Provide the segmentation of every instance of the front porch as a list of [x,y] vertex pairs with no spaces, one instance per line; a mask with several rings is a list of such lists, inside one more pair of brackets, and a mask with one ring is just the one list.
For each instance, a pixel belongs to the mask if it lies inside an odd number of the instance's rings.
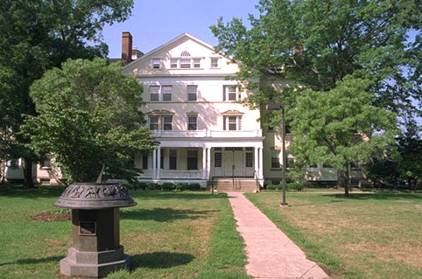
[[153,181],[157,183],[171,182],[178,183],[198,183],[206,187],[210,181],[216,178],[249,178],[258,180],[260,184],[263,179],[262,147],[252,146],[235,147],[231,146],[215,146],[205,145],[201,147],[190,147],[168,146],[163,144],[148,154],[137,154],[135,160],[135,166],[143,171],[138,180]]

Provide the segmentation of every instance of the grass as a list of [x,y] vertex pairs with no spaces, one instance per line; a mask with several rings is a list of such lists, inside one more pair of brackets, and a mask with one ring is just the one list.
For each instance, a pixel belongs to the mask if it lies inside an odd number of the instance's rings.
[[280,192],[264,192],[259,194],[247,194],[248,198],[298,245],[303,249],[309,258],[317,262],[335,278],[422,278],[422,194],[388,193],[355,193],[347,200],[342,193],[316,192],[288,192],[288,198],[289,208],[279,208]]
[[[243,251],[243,243],[235,228],[235,222],[226,196],[222,194],[213,196],[205,192],[150,192],[139,191],[131,193],[139,205],[121,210],[121,242],[125,247],[125,251],[131,258],[132,270],[113,273],[107,278],[247,278],[244,268],[245,257]],[[32,190],[0,185],[0,278],[55,278],[59,275],[58,261],[65,256],[71,244],[71,222],[44,222],[31,220],[31,216],[39,213],[53,210],[52,205],[64,188],[41,188]]]

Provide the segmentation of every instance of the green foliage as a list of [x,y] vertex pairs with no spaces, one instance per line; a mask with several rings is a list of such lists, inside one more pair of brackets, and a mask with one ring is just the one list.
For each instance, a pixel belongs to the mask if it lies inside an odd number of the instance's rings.
[[315,164],[323,162],[332,166],[340,172],[345,172],[348,177],[348,166],[353,162],[357,164],[365,164],[372,156],[382,156],[389,147],[394,144],[394,137],[397,131],[395,125],[396,121],[394,114],[383,109],[371,105],[371,95],[366,89],[371,85],[367,80],[347,78],[337,84],[335,88],[325,92],[314,91],[310,89],[304,91],[297,99],[297,107],[289,112],[292,122],[294,139],[292,149],[297,161]]
[[378,0],[374,1],[351,1],[341,0],[329,1],[307,0],[290,1],[286,0],[261,0],[258,5],[258,15],[249,17],[250,28],[246,28],[242,21],[236,18],[225,24],[221,18],[211,29],[219,41],[217,49],[241,62],[240,79],[246,80],[252,89],[257,89],[251,101],[256,104],[271,100],[287,102],[280,94],[284,89],[274,93],[261,83],[266,79],[280,83],[287,83],[294,87],[299,84],[317,91],[326,91],[337,87],[337,82],[352,74],[363,79],[371,79],[373,83],[369,89],[374,97],[373,102],[379,106],[397,112],[401,115],[407,113],[421,113],[422,89],[420,85],[422,81],[421,65],[422,57],[421,17],[422,5],[420,1],[407,0],[401,1]]
[[140,112],[142,87],[135,78],[124,75],[118,64],[108,64],[107,60],[97,59],[91,60],[69,60],[62,65],[62,69],[57,68],[47,71],[43,78],[35,82],[31,88],[31,95],[36,107],[37,116],[28,116],[22,129],[31,140],[31,148],[38,154],[52,153],[67,179],[71,181],[93,181],[98,175],[103,165],[107,166],[106,173],[110,178],[133,178],[137,173],[133,168],[133,157],[136,153],[150,150],[154,143],[148,129],[144,127],[144,115]]
[[[53,67],[58,67],[69,58],[92,58],[98,56],[105,57],[107,53],[107,46],[102,40],[101,32],[105,24],[110,24],[123,21],[128,17],[133,6],[133,0],[86,0],[82,1],[64,0],[49,1],[43,0],[2,0],[0,4],[0,142],[0,157],[5,158],[11,158],[24,157],[26,165],[31,168],[31,161],[38,158],[25,146],[31,140],[19,133],[24,115],[35,115],[35,107],[29,95],[29,88],[34,81],[42,77],[45,71]],[[25,182],[29,187],[32,183],[31,172],[29,172],[29,177],[25,175]]]

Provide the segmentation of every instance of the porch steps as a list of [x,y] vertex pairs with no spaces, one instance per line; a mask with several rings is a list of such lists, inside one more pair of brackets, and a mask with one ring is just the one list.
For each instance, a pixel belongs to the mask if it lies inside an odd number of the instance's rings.
[[234,180],[232,179],[215,179],[214,182],[214,186],[217,191],[222,192],[256,192],[257,188],[257,185],[255,179],[241,178],[234,178]]

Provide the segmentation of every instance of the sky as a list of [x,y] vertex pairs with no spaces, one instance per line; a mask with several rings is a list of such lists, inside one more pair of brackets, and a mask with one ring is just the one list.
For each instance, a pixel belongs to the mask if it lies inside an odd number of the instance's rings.
[[246,21],[249,13],[256,13],[255,5],[258,4],[259,0],[154,0],[135,0],[135,4],[130,17],[124,22],[115,24],[111,26],[105,26],[103,32],[104,41],[109,45],[109,58],[117,58],[121,56],[121,32],[126,31],[131,32],[133,37],[133,46],[141,51],[146,52],[155,48],[181,34],[186,32],[214,46],[218,43],[210,30],[210,26],[216,23],[217,19],[220,17],[227,21],[234,17],[240,17]]

